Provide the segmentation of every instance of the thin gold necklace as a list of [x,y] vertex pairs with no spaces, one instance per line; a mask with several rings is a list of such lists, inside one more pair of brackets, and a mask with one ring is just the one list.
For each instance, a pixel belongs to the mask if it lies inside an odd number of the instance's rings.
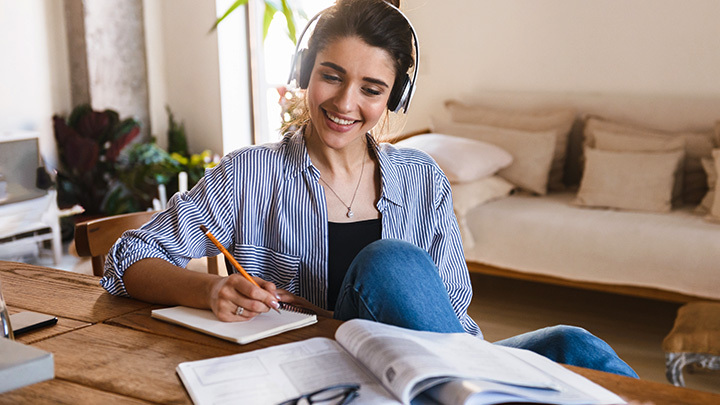
[[326,181],[321,177],[319,178],[337,198],[347,209],[346,217],[353,218],[354,214],[352,210],[352,204],[353,204],[362,179],[366,159],[364,155],[363,158],[360,175],[355,189],[350,203],[349,205],[344,202],[340,197]]

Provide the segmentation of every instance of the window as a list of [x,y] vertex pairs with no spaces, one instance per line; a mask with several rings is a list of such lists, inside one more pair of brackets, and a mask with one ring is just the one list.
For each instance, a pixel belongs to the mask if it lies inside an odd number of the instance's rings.
[[[286,21],[282,13],[277,13],[270,25],[267,36],[264,41],[262,37],[264,8],[264,4],[259,1],[254,3],[249,9],[253,23],[250,27],[250,51],[252,68],[253,106],[253,116],[255,124],[255,143],[261,143],[277,141],[282,136],[279,132],[281,121],[280,93],[285,89],[296,45],[288,37]],[[300,35],[308,20],[319,12],[333,4],[335,0],[292,0],[289,5],[295,10],[296,20],[296,36]]]

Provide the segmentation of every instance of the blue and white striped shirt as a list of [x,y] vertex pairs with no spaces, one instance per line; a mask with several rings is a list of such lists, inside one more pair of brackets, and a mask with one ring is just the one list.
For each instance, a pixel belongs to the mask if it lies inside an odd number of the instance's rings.
[[[277,143],[243,148],[226,155],[217,166],[207,171],[203,179],[190,191],[173,195],[167,209],[157,214],[140,229],[126,232],[109,252],[101,284],[111,294],[128,296],[122,279],[125,269],[143,258],[160,258],[184,268],[191,258],[218,255],[219,251],[203,234],[198,225],[204,224],[250,274],[273,282],[278,287],[304,297],[316,305],[327,309],[328,227],[327,206],[323,187],[319,182],[320,173],[311,163],[302,133],[298,131]],[[437,266],[456,314],[467,333],[480,335],[479,326],[466,314],[472,295],[470,279],[463,253],[458,225],[453,210],[450,183],[435,162],[426,153],[411,149],[399,149],[389,144],[377,144],[368,136],[380,165],[382,189],[377,208],[381,214],[383,238],[392,238],[406,241],[427,250]]]

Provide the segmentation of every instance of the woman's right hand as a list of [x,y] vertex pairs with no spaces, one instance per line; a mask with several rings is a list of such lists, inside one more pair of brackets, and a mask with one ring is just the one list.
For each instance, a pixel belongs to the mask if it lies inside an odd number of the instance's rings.
[[260,287],[256,286],[239,274],[234,274],[219,278],[214,284],[210,293],[210,307],[217,318],[222,321],[227,322],[247,321],[260,314],[279,307],[279,297],[274,284],[259,278],[253,277]]

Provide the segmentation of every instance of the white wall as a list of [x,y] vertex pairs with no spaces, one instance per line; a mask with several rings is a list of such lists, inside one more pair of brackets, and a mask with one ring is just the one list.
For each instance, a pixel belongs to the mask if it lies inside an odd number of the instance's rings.
[[[215,1],[172,0],[144,0],[152,132],[162,146],[166,146],[167,116],[164,105],[170,105],[177,118],[185,123],[191,149],[197,152],[207,149],[222,153],[223,149],[217,34],[207,34],[216,17]],[[63,5],[62,0],[0,0],[0,111],[0,133],[16,131],[39,131],[41,152],[53,168],[57,165],[56,150],[51,118],[55,114],[66,116],[71,112],[70,78]]]
[[[443,114],[442,100],[455,97],[471,98],[474,92],[491,90],[716,96],[720,95],[720,25],[720,2],[713,0],[616,0],[594,1],[560,0],[403,0],[402,6],[415,25],[421,42],[421,70],[418,89],[410,113],[406,130],[421,129],[430,125],[430,116]],[[152,130],[164,146],[167,117],[163,108],[166,102],[185,123],[193,150],[222,150],[221,101],[216,34],[206,34],[216,15],[215,1],[171,0],[145,0]],[[68,114],[71,109],[68,66],[62,2],[57,0],[0,0],[0,131],[37,130],[41,133],[41,151],[54,162],[55,147],[51,121],[52,114]]]
[[404,0],[401,5],[417,30],[421,46],[421,64],[417,90],[410,113],[406,131],[430,126],[430,116],[444,115],[442,102],[449,98],[471,99],[474,93],[491,90],[510,91],[566,92],[659,95],[720,96],[720,2],[713,0],[616,0],[594,1],[562,0],[446,0],[441,2],[429,0]]
[[216,18],[215,1],[177,0],[145,0],[144,5],[146,34],[148,41],[148,73],[149,77],[152,132],[158,138],[160,146],[166,146],[167,116],[164,105],[169,105],[178,121],[184,122],[190,149],[194,152],[210,149],[216,152],[222,151],[222,128],[221,121],[217,34],[208,32]]
[[[196,153],[208,149],[221,155],[251,143],[252,120],[248,66],[245,58],[247,54],[244,7],[237,10],[222,22],[217,31],[209,32],[217,17],[219,8],[221,14],[232,4],[231,0],[202,1],[190,0],[144,0],[145,24],[147,44],[152,132],[158,139],[159,146],[167,147],[168,118],[165,106],[170,106],[176,120],[184,123],[191,152]],[[224,49],[222,56],[219,49]]]
[[63,14],[61,1],[49,0],[0,0],[0,133],[26,130],[40,132],[40,151],[51,167],[57,167],[56,150],[51,119],[53,114],[69,114],[71,109],[67,52]]

